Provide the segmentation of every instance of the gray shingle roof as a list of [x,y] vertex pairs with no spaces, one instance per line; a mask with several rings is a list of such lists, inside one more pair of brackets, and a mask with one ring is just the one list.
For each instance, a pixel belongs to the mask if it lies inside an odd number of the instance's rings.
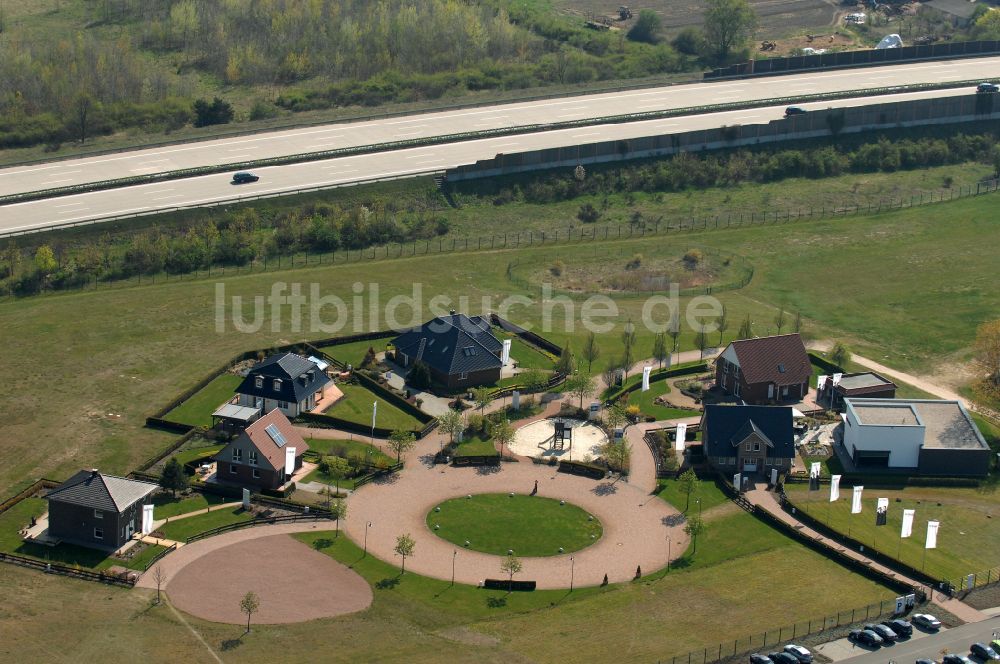
[[436,318],[419,327],[403,333],[393,341],[393,347],[415,361],[422,361],[430,367],[449,375],[499,368],[501,364],[498,356],[503,344],[493,334],[488,322],[480,316],[470,317],[464,314],[453,314]]
[[[274,354],[250,368],[247,376],[237,389],[236,393],[277,400],[299,403],[313,393],[318,391],[330,382],[330,378],[315,364],[302,356],[291,353]],[[275,378],[281,381],[278,390],[273,389]],[[262,385],[258,388],[256,383],[257,377],[262,377]],[[307,377],[310,371],[314,372],[312,378]]]
[[47,494],[47,499],[89,507],[106,511],[122,512],[128,507],[157,489],[157,485],[151,483],[138,481],[88,470],[81,470],[65,482]]
[[706,405],[703,417],[704,451],[707,456],[722,457],[734,456],[734,448],[752,432],[758,433],[765,441],[771,443],[768,455],[781,458],[791,458],[795,455],[792,411],[791,407],[765,406],[734,406],[733,405]]

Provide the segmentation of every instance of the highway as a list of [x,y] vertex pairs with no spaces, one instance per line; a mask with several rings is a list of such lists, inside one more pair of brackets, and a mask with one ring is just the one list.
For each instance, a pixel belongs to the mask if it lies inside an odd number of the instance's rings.
[[989,643],[1000,629],[1000,617],[995,617],[978,623],[971,623],[920,638],[915,638],[874,649],[864,646],[855,645],[854,649],[861,654],[843,659],[836,659],[838,664],[887,664],[891,662],[898,664],[911,664],[917,659],[924,658],[940,662],[943,656],[942,652],[969,655],[969,646],[975,642]]
[[[371,179],[408,176],[434,172],[504,153],[508,153],[717,127],[724,125],[745,125],[768,122],[783,117],[784,106],[779,106],[620,124],[602,125],[468,141],[255,169],[260,178],[258,183],[230,185],[230,175],[226,173],[72,195],[0,206],[0,234],[40,229],[44,227],[128,214],[147,214],[176,207],[205,205],[247,197],[275,195],[300,189],[348,184]],[[970,90],[956,89],[910,93],[802,104],[807,109],[862,105],[936,96],[967,95]]]
[[[935,61],[747,79],[697,83],[479,107],[374,120],[321,125],[214,140],[179,144],[98,156],[0,169],[0,196],[195,167],[236,163],[264,158],[482,130],[596,118],[639,112],[650,112],[707,105],[910,84],[989,79],[992,72],[1000,72],[1000,56],[946,61]],[[444,164],[449,158],[440,156],[426,159],[429,166],[435,159]],[[581,133],[594,134],[594,128]]]

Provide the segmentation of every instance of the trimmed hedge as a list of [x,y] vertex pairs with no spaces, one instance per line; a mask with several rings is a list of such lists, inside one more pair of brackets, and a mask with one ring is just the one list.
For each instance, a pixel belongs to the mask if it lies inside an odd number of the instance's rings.
[[532,591],[536,589],[536,581],[510,580],[486,579],[483,583],[483,588],[491,590]]
[[[708,372],[708,364],[704,361],[698,361],[697,363],[688,365],[683,365],[673,368],[663,369],[651,372],[650,379],[650,383],[661,381],[669,378]],[[618,390],[610,395],[606,400],[609,404],[616,402],[627,393],[633,392],[641,388],[641,376],[640,380],[622,387]]]
[[595,464],[567,460],[565,461],[560,461],[557,470],[561,472],[589,477],[593,479],[602,479],[606,476],[608,469],[602,466]]

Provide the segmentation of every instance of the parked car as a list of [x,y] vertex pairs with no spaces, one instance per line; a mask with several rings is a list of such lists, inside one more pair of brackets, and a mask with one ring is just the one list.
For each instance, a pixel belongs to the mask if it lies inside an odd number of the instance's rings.
[[789,644],[784,647],[783,651],[796,658],[796,660],[802,664],[811,664],[813,660],[813,656],[811,652],[804,647],[796,644]]
[[863,630],[852,630],[849,634],[848,638],[852,641],[863,644],[875,647],[881,646],[883,642],[882,638],[874,632],[870,630],[865,629]]
[[773,652],[768,654],[768,658],[775,664],[799,664],[799,660],[794,656],[786,652]]
[[935,630],[941,628],[941,623],[935,616],[928,614],[916,614],[912,616],[912,623],[917,625],[926,629],[931,629]]
[[970,651],[973,656],[983,660],[1000,660],[1000,654],[990,646],[983,643],[977,642],[970,647]]
[[890,628],[881,624],[869,624],[864,626],[864,630],[869,630],[877,634],[886,642],[890,643],[898,640],[898,635]]
[[942,664],[975,664],[970,658],[964,655],[954,654],[949,654],[944,656],[942,660]]
[[883,621],[882,624],[891,629],[900,637],[908,637],[912,635],[912,624],[905,620],[900,618]]
[[917,659],[914,664],[936,664],[938,663],[934,660],[930,659]]
[[994,639],[994,640],[990,642],[990,646],[995,650],[1000,653],[1000,639]]
[[807,112],[804,108],[796,106],[790,106],[785,109],[785,117],[804,114]]
[[773,660],[767,656],[762,654],[754,653],[750,655],[750,664],[773,664]]
[[232,184],[241,184],[257,182],[260,177],[251,172],[236,172],[232,178]]
[[994,83],[985,82],[978,84],[976,89],[977,93],[985,94],[988,93],[995,93],[1000,92],[1000,86]]

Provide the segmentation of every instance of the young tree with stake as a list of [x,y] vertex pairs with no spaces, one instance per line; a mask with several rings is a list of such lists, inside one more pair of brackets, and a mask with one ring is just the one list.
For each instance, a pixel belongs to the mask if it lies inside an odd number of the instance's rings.
[[581,351],[581,355],[588,363],[588,373],[592,373],[592,363],[600,357],[601,350],[597,343],[596,334],[591,330],[585,340]]
[[247,615],[247,622],[246,633],[250,633],[251,629],[250,622],[252,614],[258,611],[260,606],[260,600],[256,593],[250,591],[245,594],[241,600],[240,605],[242,612]]
[[521,572],[523,568],[522,564],[515,554],[509,552],[501,564],[501,571],[508,575],[509,586],[508,587],[508,592],[512,592],[512,583],[513,575]]
[[401,571],[401,575],[405,573],[405,561],[407,557],[411,557],[414,555],[415,547],[415,542],[409,534],[407,533],[397,536],[396,544],[393,551],[402,558]]
[[396,429],[390,435],[388,443],[391,450],[395,452],[397,456],[397,463],[399,463],[402,454],[408,452],[415,446],[416,440],[415,434],[411,431]]

